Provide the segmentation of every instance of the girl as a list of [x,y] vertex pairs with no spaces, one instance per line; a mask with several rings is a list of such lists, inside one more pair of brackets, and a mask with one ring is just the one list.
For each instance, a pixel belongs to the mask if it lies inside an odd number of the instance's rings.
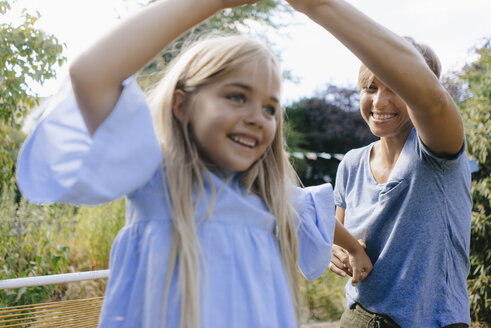
[[[295,189],[296,177],[283,148],[280,96],[280,70],[271,53],[261,44],[243,37],[222,37],[198,42],[175,61],[147,101],[133,78],[128,79],[177,36],[218,10],[255,1],[235,0],[170,0],[156,2],[129,19],[81,55],[70,67],[72,93],[61,101],[38,126],[23,147],[18,166],[18,182],[23,193],[30,201],[96,204],[127,195],[127,223],[114,241],[110,262],[111,272],[100,320],[100,327],[293,327],[297,325],[300,303],[297,273],[298,265],[307,278],[313,279],[322,274],[329,264],[335,219],[331,186],[325,185],[309,190]],[[370,272],[371,264],[363,249],[340,225],[336,230],[335,241],[350,251],[355,284]]]
[[[349,308],[342,316],[341,327],[466,327],[470,324],[469,303],[466,280],[469,269],[470,224],[472,203],[470,193],[470,171],[466,155],[463,125],[457,106],[439,81],[440,67],[439,60],[430,48],[400,37],[372,20],[343,0],[288,0],[291,4],[328,30],[353,52],[362,62],[359,76],[360,110],[372,133],[381,138],[377,142],[346,154],[338,169],[335,192],[336,216],[355,236],[366,239],[367,252],[374,264],[374,270],[368,278],[356,286],[346,285],[346,294]],[[349,265],[348,255],[340,248],[334,246],[331,270],[344,276]]]

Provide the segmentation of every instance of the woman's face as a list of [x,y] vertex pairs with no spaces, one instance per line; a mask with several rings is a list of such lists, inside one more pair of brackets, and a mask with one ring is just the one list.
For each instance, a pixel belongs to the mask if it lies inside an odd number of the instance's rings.
[[407,136],[407,132],[413,127],[412,123],[408,114],[407,106],[403,100],[375,76],[372,82],[369,86],[363,88],[360,95],[360,107],[362,116],[367,123],[372,133],[379,137]]

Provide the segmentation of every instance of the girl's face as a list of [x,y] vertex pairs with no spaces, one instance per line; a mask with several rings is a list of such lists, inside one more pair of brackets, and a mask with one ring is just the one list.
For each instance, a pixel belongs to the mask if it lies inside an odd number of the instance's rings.
[[375,76],[370,86],[363,88],[360,95],[360,107],[362,116],[367,123],[372,133],[378,137],[407,136],[406,134],[412,127],[412,123],[408,114],[407,106],[403,100]]
[[222,170],[239,172],[247,170],[267,149],[271,144],[275,136],[281,109],[279,102],[280,94],[280,78],[274,74],[269,74],[272,69],[265,63],[255,63],[246,65],[238,70],[227,74],[199,88],[191,102],[191,112],[189,121],[192,133],[202,154],[211,162]]

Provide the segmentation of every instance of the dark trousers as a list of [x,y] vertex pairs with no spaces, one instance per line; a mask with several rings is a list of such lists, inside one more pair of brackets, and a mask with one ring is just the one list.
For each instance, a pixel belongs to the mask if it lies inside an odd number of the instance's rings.
[[351,309],[347,309],[342,315],[340,323],[340,328],[401,328],[395,322],[391,320],[388,316],[372,313],[366,310],[360,305],[357,302]]
[[[351,309],[347,309],[342,315],[340,323],[340,328],[401,328],[396,323],[387,316],[378,314],[372,313],[366,310],[360,305],[357,302]],[[468,325],[463,323],[458,323],[449,325],[442,328],[468,328]]]

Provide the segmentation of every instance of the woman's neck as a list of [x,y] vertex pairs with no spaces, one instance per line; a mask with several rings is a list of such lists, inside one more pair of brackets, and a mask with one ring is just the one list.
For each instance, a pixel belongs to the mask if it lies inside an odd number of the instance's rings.
[[398,136],[381,137],[380,141],[376,143],[372,149],[370,156],[370,165],[372,173],[377,183],[381,184],[386,183],[401,153],[407,139],[412,130],[410,128],[407,133],[396,135]]

